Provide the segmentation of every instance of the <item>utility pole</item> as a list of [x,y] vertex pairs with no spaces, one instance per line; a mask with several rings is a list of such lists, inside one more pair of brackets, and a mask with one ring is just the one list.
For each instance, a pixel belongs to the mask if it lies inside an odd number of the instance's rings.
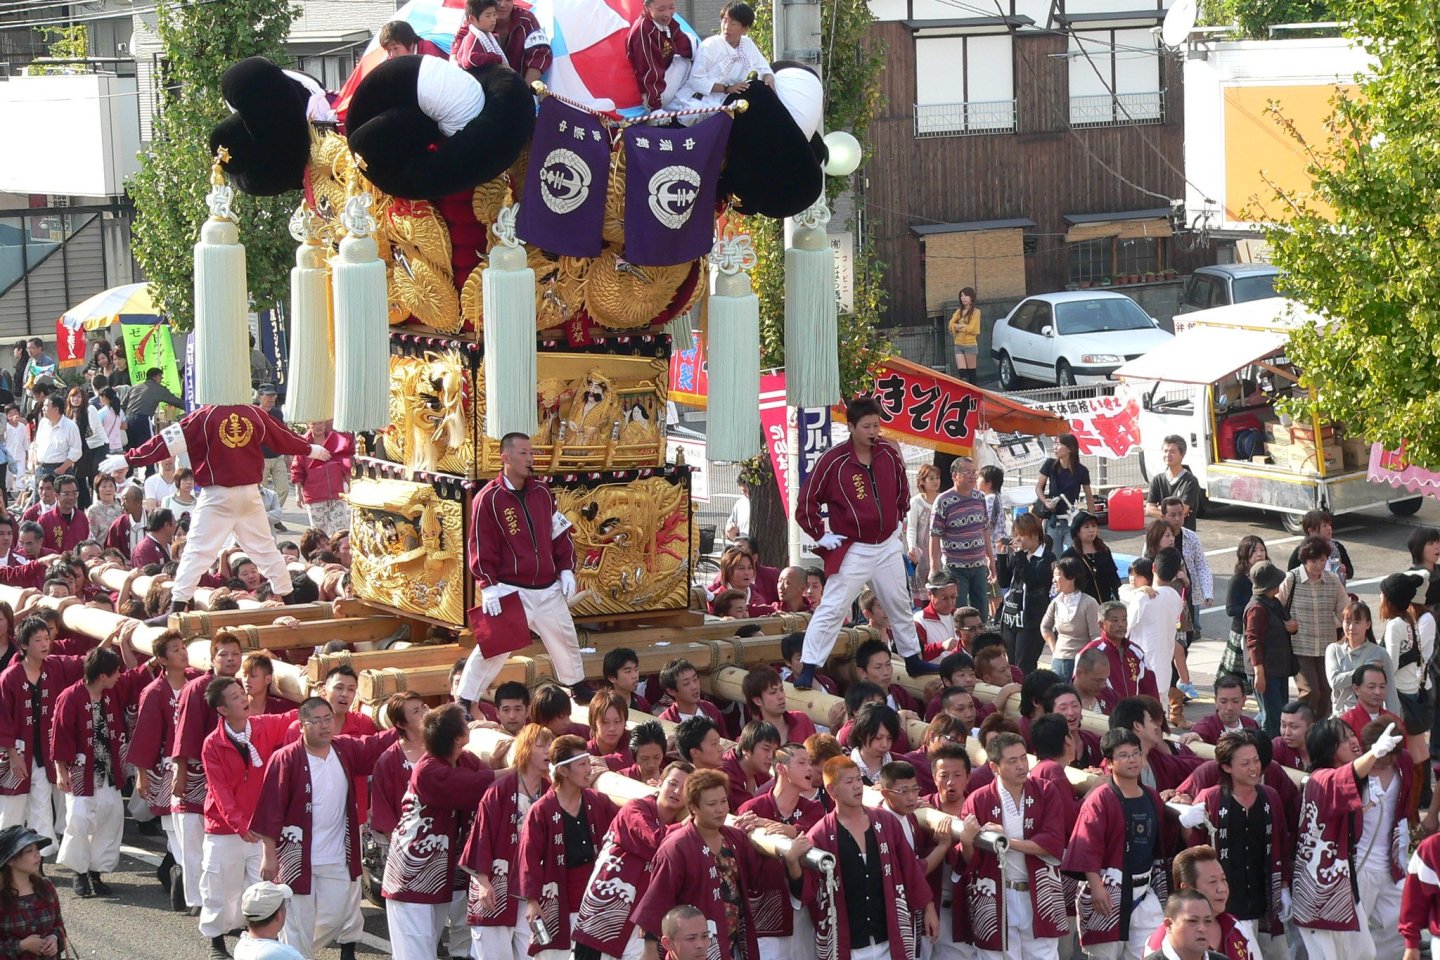
[[[821,75],[821,0],[773,0],[773,59],[801,62]],[[805,417],[801,408],[787,408],[787,452],[789,463],[787,474],[787,497],[791,508],[787,523],[789,563],[799,565],[802,561],[804,535],[795,519],[799,496],[801,465],[804,457],[803,440],[799,426]],[[786,218],[784,226],[785,245],[790,245],[794,228],[793,218]]]

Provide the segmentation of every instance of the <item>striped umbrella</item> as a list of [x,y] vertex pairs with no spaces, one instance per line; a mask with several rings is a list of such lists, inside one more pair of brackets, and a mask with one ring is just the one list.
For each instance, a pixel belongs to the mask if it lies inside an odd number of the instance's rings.
[[95,294],[78,305],[65,311],[60,318],[60,324],[69,331],[89,331],[101,329],[121,321],[122,317],[149,317],[158,323],[161,312],[152,299],[149,283],[133,283],[115,287]]

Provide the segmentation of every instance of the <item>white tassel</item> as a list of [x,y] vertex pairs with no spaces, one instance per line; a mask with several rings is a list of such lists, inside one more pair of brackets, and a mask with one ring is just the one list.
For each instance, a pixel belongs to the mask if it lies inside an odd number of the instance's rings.
[[537,383],[536,285],[534,271],[529,267],[527,254],[514,235],[514,221],[519,206],[515,204],[501,210],[493,229],[498,242],[490,248],[488,265],[482,272],[484,363],[486,398],[485,432],[488,437],[498,440],[513,432],[533,435],[538,429],[536,397]]
[[291,270],[290,373],[286,402],[286,415],[291,421],[307,423],[334,418],[335,366],[329,344],[328,279],[323,250],[313,234],[314,217],[302,203],[291,220],[291,234],[301,243],[296,251],[296,266]]
[[672,350],[676,351],[689,349],[693,341],[694,330],[691,310],[677,315],[666,324],[665,331],[672,339]]
[[761,424],[758,401],[760,385],[759,301],[753,290],[748,272],[740,271],[735,273],[722,272],[716,277],[715,292],[709,299],[707,324],[708,344],[708,368],[707,455],[713,461],[740,461],[759,453],[762,448]]
[[201,228],[199,241],[194,248],[195,401],[199,404],[246,404],[252,400],[248,363],[236,359],[249,357],[248,334],[249,305],[245,251],[230,209],[232,190],[224,181],[223,166],[229,155],[222,149],[212,169],[211,192],[206,196],[211,215]]
[[796,218],[791,244],[785,251],[785,280],[784,325],[787,404],[796,407],[828,407],[840,399],[838,352],[838,310],[835,293],[834,255],[824,228],[831,214],[823,197]]
[[377,244],[371,235],[375,223],[368,211],[372,201],[368,193],[348,198],[342,221],[349,234],[341,240],[337,255],[331,260],[335,311],[335,350],[336,388],[334,392],[334,429],[344,432],[355,433],[377,430],[389,425],[389,352],[388,301],[385,266],[378,258]]

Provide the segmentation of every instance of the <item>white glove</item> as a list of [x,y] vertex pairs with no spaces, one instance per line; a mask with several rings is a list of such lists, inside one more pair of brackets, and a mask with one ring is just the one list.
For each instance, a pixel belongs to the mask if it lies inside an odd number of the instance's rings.
[[485,613],[490,616],[498,616],[501,611],[501,598],[507,594],[500,586],[496,585],[482,588],[482,606]]
[[1200,804],[1193,804],[1184,808],[1179,817],[1180,824],[1187,829],[1194,829],[1200,827],[1206,820],[1206,811],[1204,806]]
[[576,592],[577,586],[575,576],[571,570],[562,570],[559,577],[559,581],[562,594],[567,602],[573,598]]
[[1404,741],[1404,736],[1393,733],[1395,723],[1391,723],[1377,739],[1370,751],[1377,757],[1385,757]]
[[1282,886],[1279,893],[1280,899],[1280,903],[1277,912],[1277,918],[1283,923],[1288,923],[1291,917],[1292,909],[1292,901],[1289,889]]
[[833,532],[827,532],[817,540],[817,546],[828,551],[838,548],[846,538]]
[[331,460],[331,453],[326,449],[320,445],[312,444],[310,447],[310,451],[309,455],[311,459],[317,460],[323,462]]
[[129,464],[123,454],[112,454],[103,459],[99,466],[99,471],[104,474],[111,474],[121,470],[129,470]]

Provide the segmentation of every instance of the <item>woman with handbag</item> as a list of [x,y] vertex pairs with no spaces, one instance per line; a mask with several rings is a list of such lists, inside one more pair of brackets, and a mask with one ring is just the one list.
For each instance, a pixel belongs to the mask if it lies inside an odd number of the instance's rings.
[[1010,544],[1002,543],[997,556],[998,581],[1008,586],[1001,614],[1001,631],[1010,661],[1026,674],[1035,670],[1044,644],[1041,625],[1049,605],[1056,555],[1049,546],[1039,518],[1033,514],[1023,514],[1015,519]]
[[1078,441],[1073,434],[1065,433],[1056,438],[1052,446],[1053,457],[1045,460],[1040,469],[1036,485],[1036,511],[1046,522],[1046,532],[1057,555],[1064,552],[1070,545],[1070,516],[1076,509],[1094,510],[1094,500],[1088,468],[1079,459]]
[[73,956],[73,950],[69,950],[55,886],[43,875],[41,850],[52,842],[20,824],[0,830],[0,899],[0,954],[17,958]]
[[1298,626],[1290,617],[1278,595],[1287,576],[1267,559],[1253,565],[1248,574],[1252,583],[1252,598],[1244,613],[1244,636],[1246,648],[1255,667],[1254,687],[1265,708],[1264,727],[1266,736],[1273,738],[1279,736],[1281,712],[1288,699],[1290,678],[1298,672],[1291,638]]

